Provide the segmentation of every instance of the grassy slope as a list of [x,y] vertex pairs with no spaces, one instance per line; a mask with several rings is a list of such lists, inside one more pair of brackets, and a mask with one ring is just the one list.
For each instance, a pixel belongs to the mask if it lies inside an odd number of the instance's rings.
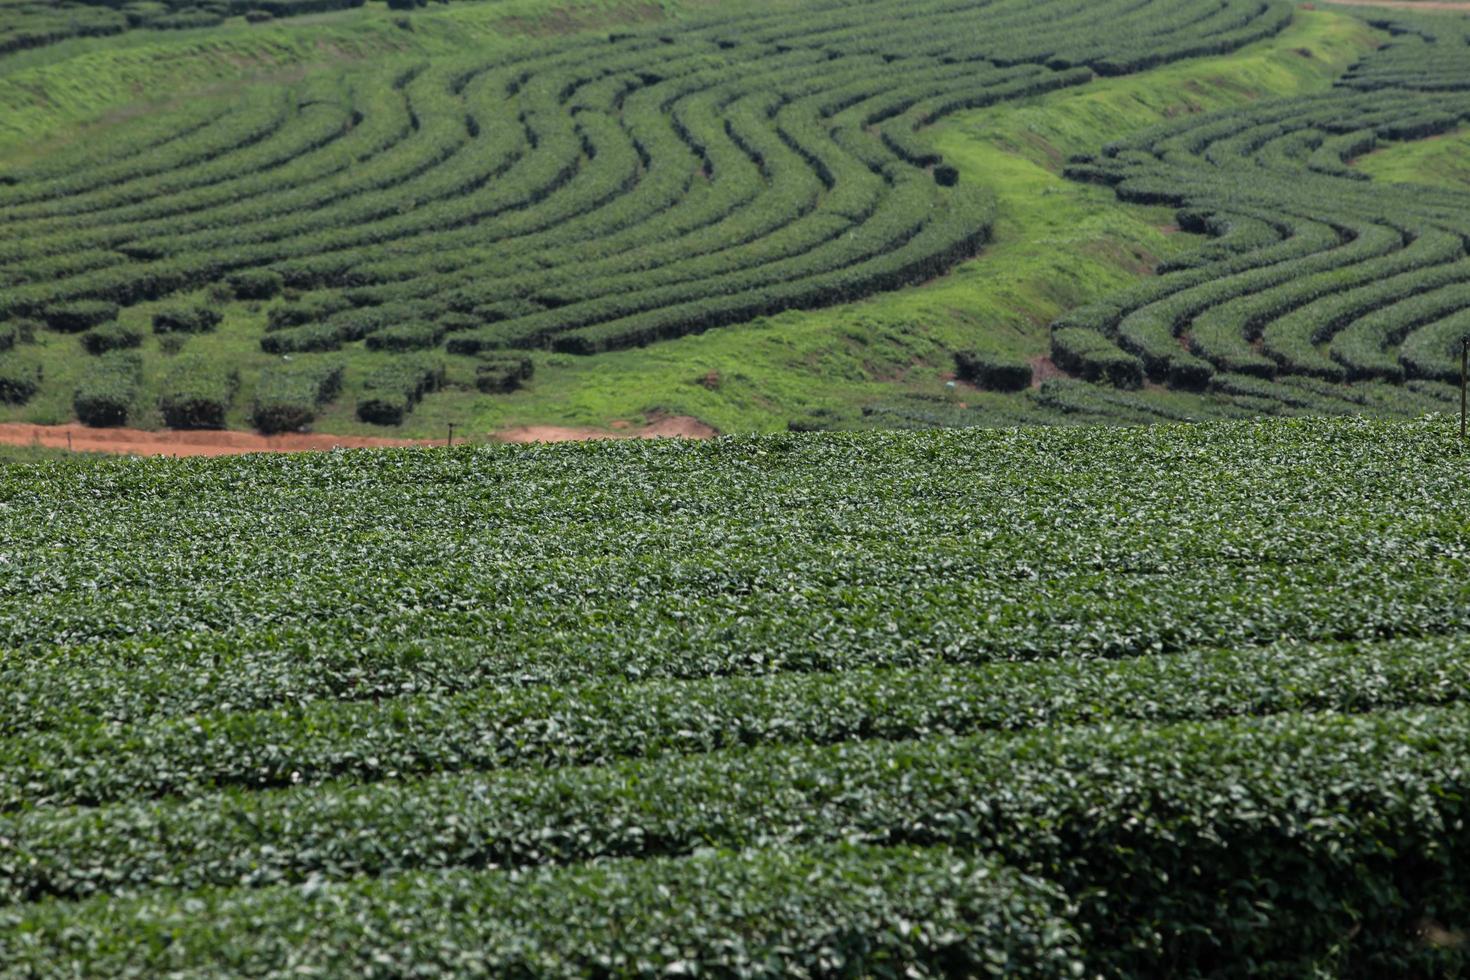
[[[851,417],[861,405],[905,392],[942,393],[954,348],[987,348],[1037,356],[1047,349],[1047,325],[1057,313],[1122,285],[1182,244],[1160,230],[1173,216],[1167,210],[1122,206],[1109,190],[1066,182],[1057,172],[1066,154],[1087,150],[1183,111],[1207,111],[1271,94],[1284,95],[1323,89],[1372,42],[1361,22],[1332,13],[1302,12],[1294,25],[1279,37],[1227,58],[1185,63],[1141,76],[1110,80],[1020,104],[961,115],[938,127],[937,144],[968,181],[982,183],[998,192],[1002,210],[996,241],[979,257],[938,282],[834,309],[785,315],[646,348],[584,359],[543,357],[531,389],[509,397],[472,401],[447,393],[429,398],[409,426],[432,434],[448,421],[469,419],[479,431],[530,421],[596,425],[657,410],[695,415],[724,431],[783,428],[789,419],[819,412]],[[970,392],[963,397],[1004,410],[1014,399]],[[346,431],[352,420],[342,410],[323,424]],[[712,371],[721,379],[717,391],[698,383]]]
[[[1048,323],[1058,312],[1122,285],[1188,241],[1166,233],[1169,211],[1118,205],[1109,190],[1067,183],[1057,173],[1061,159],[1181,112],[1206,111],[1270,94],[1285,95],[1324,88],[1371,40],[1361,22],[1336,14],[1307,11],[1281,36],[1227,58],[1198,61],[948,120],[934,137],[964,178],[996,189],[1002,210],[996,241],[981,256],[936,283],[833,309],[784,315],[673,342],[589,358],[538,354],[537,379],[521,394],[487,397],[457,386],[428,398],[402,429],[405,434],[438,434],[451,421],[472,434],[525,423],[604,426],[616,419],[638,420],[656,412],[694,415],[725,431],[777,430],[795,418],[855,419],[863,406],[903,395],[948,397],[943,383],[957,348],[986,348],[1033,356],[1045,352]],[[103,128],[126,114],[126,93],[189,85],[208,88],[227,75],[281,73],[292,63],[331,61],[393,49],[424,55],[513,43],[513,35],[667,14],[697,7],[699,2],[652,4],[586,0],[535,20],[546,0],[509,0],[413,15],[414,31],[402,32],[382,7],[286,22],[263,29],[243,26],[164,37],[128,34],[121,42],[89,41],[57,51],[72,57],[0,68],[0,107],[14,108],[26,92],[45,92],[45,104],[0,114],[0,162],[21,158],[15,144],[43,145],[57,134],[99,136],[96,125],[80,129],[74,121],[104,113]],[[217,335],[189,340],[190,349],[239,363],[244,381],[230,425],[244,428],[255,374],[272,359],[257,349],[263,313],[235,303]],[[71,418],[70,394],[85,363],[70,336],[41,337],[48,385],[27,407],[0,411],[0,419],[58,423]],[[384,356],[352,351],[345,393],[316,423],[321,432],[385,431],[356,421],[356,385]],[[966,392],[960,396],[1004,418],[1021,408],[1015,398]],[[125,310],[124,318],[145,325],[157,304]],[[473,367],[468,361],[451,365],[451,380],[470,381]],[[162,359],[151,335],[144,347],[154,365]],[[156,411],[137,418],[144,427],[161,425]]]
[[95,137],[120,120],[168,103],[147,98],[152,93],[190,93],[251,81],[295,75],[314,66],[337,64],[398,52],[431,55],[512,45],[518,37],[656,17],[706,5],[711,0],[556,0],[496,0],[492,3],[469,3],[412,14],[410,32],[396,25],[402,16],[377,3],[362,8],[252,25],[237,17],[218,27],[181,31],[134,31],[116,37],[80,39],[0,58],[0,162],[19,161],[75,139],[79,132]]
[[1425,140],[1390,144],[1358,159],[1354,166],[1376,179],[1387,182],[1417,183],[1470,189],[1470,129],[1462,128],[1451,133]]

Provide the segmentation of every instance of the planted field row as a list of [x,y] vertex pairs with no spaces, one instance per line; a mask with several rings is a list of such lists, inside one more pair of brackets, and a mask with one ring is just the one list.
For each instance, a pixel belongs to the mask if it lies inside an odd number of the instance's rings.
[[[1185,57],[1233,49],[1281,29],[1290,6],[1268,0],[1113,0],[1096,4],[926,1],[919,5],[828,0],[799,11],[714,16],[609,35],[530,43],[515,55],[394,64],[368,71],[322,74],[292,87],[259,86],[210,119],[180,114],[176,135],[160,139],[157,119],[127,150],[8,173],[1,188],[0,317],[54,319],[79,302],[135,303],[224,281],[243,299],[269,299],[284,285],[292,294],[274,310],[261,348],[281,355],[328,351],[356,342],[391,352],[446,347],[464,353],[543,347],[581,354],[657,341],[788,309],[837,303],[932,278],[977,251],[988,238],[995,205],[984,188],[964,185],[929,145],[923,130],[943,116]],[[374,408],[363,417],[391,424],[402,411]]]
[[1215,236],[1198,254],[1169,264],[1159,277],[1065,316],[1054,325],[1054,352],[1067,369],[1085,378],[1135,388],[1143,376],[1181,388],[1223,390],[1243,398],[1265,389],[1245,379],[1302,376],[1337,384],[1339,398],[1353,398],[1344,382],[1457,381],[1470,304],[1470,194],[1418,185],[1373,186],[1347,164],[1383,142],[1429,137],[1470,122],[1470,73],[1464,71],[1470,37],[1464,18],[1405,15],[1373,22],[1390,33],[1389,41],[1350,70],[1330,93],[1182,118],[1073,162],[1071,176],[1112,185],[1122,200],[1177,206],[1182,227]]
[[37,972],[233,972],[521,969],[554,975],[811,963],[945,975],[985,968],[1043,976],[1066,970],[1141,975],[1248,961],[1290,975],[1330,954],[1344,975],[1454,973],[1465,951],[1421,941],[1424,921],[1457,923],[1465,916],[1468,591],[1459,457],[1445,451],[1449,425],[1355,419],[1113,429],[886,433],[174,460],[81,460],[0,469],[0,943],[0,961]]
[[42,0],[3,0],[0,4],[0,55],[41,47],[73,38],[111,36],[135,29],[172,30],[217,26],[229,17],[245,16],[249,22],[363,6],[364,0],[156,0],[62,0],[53,3]]

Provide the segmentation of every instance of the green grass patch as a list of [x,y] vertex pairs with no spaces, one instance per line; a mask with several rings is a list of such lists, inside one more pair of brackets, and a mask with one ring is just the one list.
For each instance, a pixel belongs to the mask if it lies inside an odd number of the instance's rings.
[[1355,168],[1382,182],[1421,184],[1459,189],[1470,188],[1470,128],[1462,128],[1446,134],[1422,140],[1388,144],[1358,158],[1353,164]]

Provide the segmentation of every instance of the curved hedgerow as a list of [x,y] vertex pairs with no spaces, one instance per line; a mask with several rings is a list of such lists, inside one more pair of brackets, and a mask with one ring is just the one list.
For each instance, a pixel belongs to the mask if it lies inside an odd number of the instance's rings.
[[40,314],[82,300],[128,305],[214,285],[249,303],[294,293],[267,308],[262,350],[286,356],[359,344],[393,354],[453,345],[458,349],[551,348],[581,354],[650,343],[785,310],[849,301],[930,278],[972,255],[986,242],[995,211],[986,191],[967,184],[928,142],[928,127],[949,114],[1087,83],[1091,78],[1238,47],[1280,29],[1291,7],[1275,0],[1109,0],[1089,5],[835,0],[797,10],[716,14],[617,33],[531,42],[516,51],[316,74],[290,87],[254,86],[213,115],[181,112],[173,138],[142,138],[112,154],[66,156],[14,173],[0,189],[0,274],[13,284],[0,299],[0,316]]
[[[1159,269],[1160,277],[1057,320],[1054,330],[1064,348],[1078,344],[1077,329],[1091,330],[1142,359],[1149,377],[1175,387],[1202,388],[1254,400],[1273,411],[1306,407],[1285,390],[1242,380],[1302,376],[1335,383],[1449,379],[1456,318],[1470,307],[1470,259],[1468,255],[1470,196],[1462,191],[1405,185],[1375,186],[1348,165],[1350,159],[1387,141],[1422,138],[1470,121],[1470,74],[1462,73],[1470,32],[1463,19],[1406,14],[1374,23],[1391,31],[1392,41],[1363,58],[1331,92],[1180,118],[1069,164],[1069,176],[1111,185],[1122,200],[1179,206],[1181,228],[1214,236],[1206,246]],[[1407,394],[1405,408],[1420,404],[1414,394]],[[1348,391],[1331,397],[1351,401]]]

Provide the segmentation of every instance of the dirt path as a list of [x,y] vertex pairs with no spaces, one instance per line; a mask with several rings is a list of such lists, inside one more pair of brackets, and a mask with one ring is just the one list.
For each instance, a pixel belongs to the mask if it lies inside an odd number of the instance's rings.
[[1465,12],[1470,13],[1470,0],[1316,0],[1316,2],[1302,4],[1303,8],[1310,9],[1323,5],[1332,6],[1340,5],[1345,6],[1373,7],[1408,10],[1447,11]]
[[614,431],[594,429],[539,425],[514,427],[495,433],[491,438],[508,443],[545,443],[607,439],[652,438],[674,438],[707,439],[718,435],[718,430],[689,416],[666,416],[637,429],[614,423]]
[[256,452],[295,452],[338,448],[394,447],[439,444],[435,441],[313,434],[291,434],[266,437],[257,433],[221,430],[175,431],[150,431],[122,428],[93,428],[75,424],[46,426],[18,423],[2,423],[0,427],[0,444],[31,445],[80,451],[137,455],[210,456],[232,455]]
[[[0,422],[0,444],[132,455],[219,456],[261,452],[296,452],[329,450],[335,448],[377,448],[443,444],[443,440],[430,440],[300,433],[271,436],[233,430],[153,431],[123,428],[93,428],[77,424],[45,425]],[[538,425],[513,427],[490,435],[491,440],[508,443],[556,442],[638,438],[680,438],[705,439],[719,435],[716,429],[688,416],[665,416],[637,429],[615,421],[613,430]]]

